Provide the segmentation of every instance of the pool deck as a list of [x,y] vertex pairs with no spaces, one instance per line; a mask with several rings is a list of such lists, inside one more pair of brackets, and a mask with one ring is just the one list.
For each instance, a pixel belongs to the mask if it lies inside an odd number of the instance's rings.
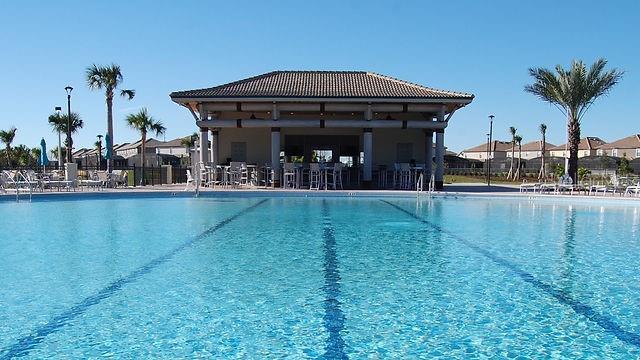
[[[407,197],[419,195],[424,196],[436,196],[511,197],[559,199],[623,200],[640,202],[640,198],[635,197],[607,194],[590,195],[578,194],[552,194],[546,193],[520,192],[518,185],[494,185],[490,186],[476,183],[459,183],[455,184],[445,184],[444,191],[431,193],[402,190],[327,190],[289,189],[253,187],[248,187],[235,189],[231,188],[199,188],[200,193],[204,195],[213,195],[217,193],[223,195],[239,194],[263,196],[270,194],[277,196],[392,196]],[[156,194],[170,194],[176,196],[194,194],[193,187],[186,191],[184,184],[163,185],[119,188],[91,189],[79,188],[74,191],[55,191],[33,192],[33,198],[65,195],[69,195],[81,197],[94,195],[123,195],[127,194],[145,196]],[[10,190],[5,193],[0,193],[0,201],[16,200],[16,192]],[[29,197],[28,192],[21,191],[19,198],[22,202]]]

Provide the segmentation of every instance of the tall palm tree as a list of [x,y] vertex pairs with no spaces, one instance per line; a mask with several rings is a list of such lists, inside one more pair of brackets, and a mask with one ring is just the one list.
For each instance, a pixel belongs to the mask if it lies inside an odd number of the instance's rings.
[[181,144],[186,150],[187,154],[189,157],[189,165],[191,165],[191,158],[190,149],[194,147],[197,142],[199,138],[199,134],[195,131],[192,135],[185,137],[181,139]]
[[542,180],[546,179],[546,161],[545,163],[546,157],[546,135],[547,125],[543,123],[542,122],[539,126],[539,130],[542,136],[540,148],[541,150],[541,166],[538,178]]
[[[114,94],[123,80],[123,76],[119,65],[113,64],[106,66],[99,66],[94,64],[87,68],[85,73],[88,86],[91,90],[103,89],[105,93],[107,109],[107,132],[110,140],[107,145],[109,153],[113,153],[114,136],[113,131],[113,102]],[[135,96],[135,90],[120,90],[120,96],[124,97],[130,100]],[[108,170],[112,169],[113,159],[108,159]]]
[[147,132],[154,132],[158,136],[164,133],[166,129],[161,122],[155,119],[149,115],[146,108],[142,108],[138,113],[128,115],[126,118],[127,125],[131,128],[139,131],[141,135],[141,159],[143,170],[142,172],[141,183],[144,184],[144,171],[147,134]]
[[604,59],[598,59],[588,70],[582,60],[574,60],[569,69],[564,69],[561,65],[557,65],[554,71],[544,68],[529,68],[529,74],[534,80],[533,84],[524,86],[525,91],[533,94],[541,99],[554,105],[567,117],[567,133],[569,152],[569,159],[566,173],[577,183],[578,157],[578,148],[580,140],[580,123],[581,119],[597,98],[607,94],[622,78],[624,72],[616,69],[605,71],[605,67],[608,62]]
[[512,147],[511,148],[511,154],[510,169],[507,176],[507,180],[511,179],[514,173],[515,148],[516,141],[515,140],[517,130],[515,127],[511,126],[509,129],[512,138],[511,143]]
[[8,130],[0,130],[0,141],[5,144],[5,151],[7,159],[7,166],[11,168],[11,145],[15,137],[16,131],[18,130],[14,127],[12,127]]
[[519,180],[520,176],[522,148],[522,140],[523,140],[522,136],[518,135],[517,134],[514,138],[516,145],[517,143],[518,149],[518,163],[517,168],[513,177],[513,180]]
[[[66,114],[59,114],[55,113],[48,116],[48,121],[54,132],[59,132],[65,134],[67,133],[67,120],[69,116]],[[70,124],[71,128],[71,133],[74,134],[78,132],[84,126],[84,122],[78,113],[72,111]],[[69,139],[72,144],[67,144],[67,139],[65,139],[65,147],[68,148],[73,149],[73,141],[71,137]]]

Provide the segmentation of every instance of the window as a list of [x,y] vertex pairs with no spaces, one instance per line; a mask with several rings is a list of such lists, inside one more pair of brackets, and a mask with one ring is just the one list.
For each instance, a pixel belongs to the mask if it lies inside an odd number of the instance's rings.
[[247,144],[246,142],[231,142],[231,157],[232,161],[245,162],[246,162]]
[[313,161],[316,162],[332,162],[333,157],[332,154],[332,150],[331,150],[314,149],[312,153]]
[[612,156],[617,157],[618,155],[618,149],[613,149],[612,152]]
[[598,149],[597,151],[597,155],[599,156],[603,156],[604,155],[604,151],[602,149]]
[[340,156],[338,161],[347,167],[349,167],[353,166],[353,157],[349,156]]
[[411,143],[397,143],[397,153],[396,161],[399,163],[406,163],[410,162],[413,158],[413,144]]
[[635,150],[635,157],[640,157],[640,148],[636,149]]

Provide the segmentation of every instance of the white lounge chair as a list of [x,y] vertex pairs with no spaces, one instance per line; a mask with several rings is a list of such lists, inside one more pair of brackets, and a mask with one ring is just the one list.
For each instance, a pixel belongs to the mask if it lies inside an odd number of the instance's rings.
[[196,187],[196,183],[194,178],[193,177],[190,169],[187,169],[186,171],[187,175],[187,179],[186,184],[184,191],[188,191],[191,185],[195,191]]

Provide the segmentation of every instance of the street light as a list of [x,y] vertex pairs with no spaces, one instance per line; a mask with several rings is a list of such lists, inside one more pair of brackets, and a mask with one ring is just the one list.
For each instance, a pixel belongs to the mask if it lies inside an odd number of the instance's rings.
[[[58,127],[58,138],[59,142],[58,151],[58,169],[62,169],[63,163],[62,155],[62,151],[61,144],[62,146],[61,137],[61,133]],[[62,107],[56,106],[55,111],[59,119],[61,118]]]
[[[491,174],[491,154],[490,151],[487,157],[487,170],[488,168],[487,177],[487,185],[490,186]],[[490,116],[489,114],[490,124],[490,130],[488,135],[489,143],[489,147],[493,146],[492,145],[492,130],[493,120],[495,116],[491,114]],[[491,150],[492,149],[488,150],[491,151]]]
[[74,89],[70,86],[65,86],[65,90],[67,94],[68,109],[67,128],[67,162],[70,163],[72,162],[72,152],[73,146],[72,148],[71,129],[71,106],[70,102],[71,98],[71,91]]

